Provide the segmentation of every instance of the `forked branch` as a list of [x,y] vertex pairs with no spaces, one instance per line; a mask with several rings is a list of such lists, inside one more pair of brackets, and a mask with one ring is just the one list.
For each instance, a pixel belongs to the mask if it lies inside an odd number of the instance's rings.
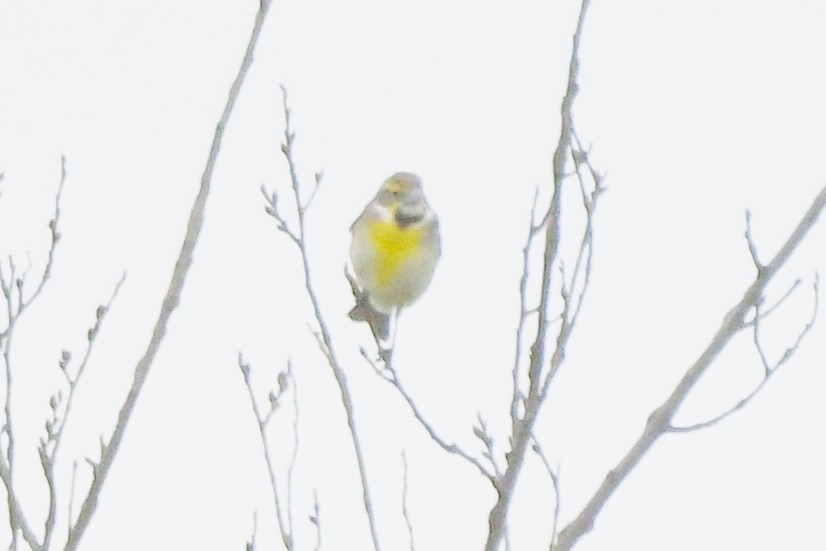
[[374,549],[380,551],[376,525],[370,495],[364,455],[355,422],[354,406],[346,375],[335,354],[331,335],[321,311],[320,305],[312,283],[307,250],[307,242],[305,230],[305,215],[322,179],[321,173],[316,174],[314,187],[306,201],[302,197],[302,190],[293,157],[293,147],[295,135],[291,126],[291,112],[288,105],[286,89],[282,86],[284,108],[286,121],[285,130],[285,140],[282,144],[281,150],[287,160],[293,195],[293,203],[297,219],[297,229],[292,228],[279,209],[279,198],[276,192],[268,193],[262,185],[262,193],[267,203],[264,210],[278,223],[277,228],[286,235],[298,248],[303,270],[305,289],[310,300],[318,330],[313,332],[315,338],[332,371],[339,388],[357,461],[363,493],[363,502],[368,521]]
[[[283,545],[287,551],[293,551],[294,545],[292,519],[292,506],[291,499],[293,478],[292,474],[299,442],[297,426],[298,420],[298,409],[295,384],[291,362],[288,362],[287,370],[280,372],[277,378],[278,389],[268,391],[268,406],[265,410],[261,408],[255,396],[251,380],[251,365],[244,361],[242,356],[239,352],[238,362],[256,420],[272,491],[278,526]],[[287,474],[287,492],[286,515],[283,509],[281,494],[279,490],[275,464],[270,451],[270,442],[268,434],[268,427],[274,415],[280,408],[282,400],[290,385],[293,385],[293,425],[294,439],[290,464]]]
[[415,418],[436,444],[448,453],[460,457],[475,467],[487,479],[495,484],[496,477],[494,473],[477,459],[464,450],[457,443],[449,443],[440,436],[433,427],[424,417],[415,401],[402,384],[395,370],[385,364],[384,370],[371,359],[366,350],[362,347],[361,354],[379,377],[394,386],[409,407]]
[[[561,531],[557,544],[552,547],[552,551],[567,551],[586,533],[592,529],[595,519],[609,498],[660,436],[672,430],[672,417],[701,376],[705,373],[732,338],[740,331],[749,326],[745,316],[752,310],[756,310],[762,301],[765,288],[810,231],[826,205],[826,186],[816,197],[788,239],[770,262],[764,265],[757,260],[754,247],[749,238],[749,245],[757,271],[755,279],[746,290],[741,300],[728,312],[713,339],[695,362],[688,369],[680,382],[666,401],[661,404],[649,417],[643,432],[619,463],[611,470],[584,509]],[[788,349],[781,360],[773,369],[777,368],[792,354],[810,326],[811,321],[797,339],[797,343]],[[756,311],[753,326],[758,327],[761,313]],[[774,372],[770,368],[767,373]]]
[[[587,288],[592,250],[592,221],[596,202],[602,191],[602,179],[593,171],[593,192],[589,194],[581,187],[587,220],[572,278],[569,282],[565,281],[564,273],[558,286],[564,308],[558,315],[551,312],[555,273],[560,265],[559,250],[561,239],[561,209],[563,189],[567,178],[566,169],[569,158],[573,157],[577,178],[581,178],[580,169],[591,165],[585,162],[587,158],[580,146],[572,147],[574,138],[573,105],[578,91],[579,49],[589,0],[583,0],[573,38],[566,91],[562,101],[560,136],[553,157],[553,190],[549,206],[539,225],[531,227],[524,253],[523,277],[520,281],[520,318],[517,329],[517,352],[513,376],[514,387],[511,408],[511,450],[506,454],[507,464],[505,471],[496,481],[497,500],[489,515],[489,531],[484,551],[495,551],[506,534],[507,516],[540,408],[546,397],[550,383],[564,361],[565,351]],[[544,229],[544,249],[539,304],[536,310],[536,333],[531,345],[527,373],[527,392],[521,391],[520,356],[521,339],[527,316],[534,312],[526,307],[527,278],[529,251],[534,235],[540,228]],[[560,321],[554,349],[549,362],[547,349],[550,328],[556,321]]]
[[[54,214],[49,223],[50,243],[46,263],[32,292],[27,293],[31,265],[19,273],[12,256],[8,257],[8,272],[4,271],[0,262],[0,285],[5,303],[6,326],[0,333],[0,349],[2,353],[2,365],[5,375],[5,391],[3,407],[4,418],[0,440],[0,477],[6,490],[12,540],[11,547],[16,549],[18,534],[22,534],[23,538],[30,547],[37,551],[45,547],[33,532],[19,501],[14,484],[16,434],[14,428],[12,411],[13,385],[14,380],[11,350],[14,333],[18,322],[28,308],[40,295],[50,277],[54,263],[55,254],[60,237],[59,228],[61,195],[66,178],[66,159],[62,156],[60,181],[55,198]],[[46,477],[51,491],[53,479]],[[53,498],[48,516],[52,516]]]
[[181,292],[192,263],[193,253],[201,232],[206,203],[211,188],[213,171],[221,146],[225,129],[229,121],[242,86],[253,60],[253,53],[270,6],[270,0],[260,0],[259,8],[242,63],[232,85],[221,117],[217,125],[208,157],[201,180],[200,187],[191,211],[183,244],[175,265],[169,286],[145,353],[135,368],[134,380],[118,416],[117,424],[108,443],[102,444],[100,460],[93,468],[93,479],[76,520],[70,530],[65,551],[76,551],[96,509],[101,490],[118,451],[131,415],[154,359],[164,338],[170,317],[179,304]]
[[759,303],[755,306],[754,320],[743,324],[743,329],[753,327],[753,341],[763,369],[762,377],[758,385],[750,392],[733,406],[725,411],[705,421],[686,426],[669,426],[668,431],[673,432],[689,432],[711,427],[748,405],[751,401],[765,386],[776,372],[791,359],[798,349],[804,338],[810,331],[814,325],[818,313],[819,293],[819,278],[816,277],[813,286],[813,305],[811,317],[798,334],[793,344],[788,347],[777,361],[772,364],[768,360],[762,344],[759,330],[761,322],[771,311],[762,312]]

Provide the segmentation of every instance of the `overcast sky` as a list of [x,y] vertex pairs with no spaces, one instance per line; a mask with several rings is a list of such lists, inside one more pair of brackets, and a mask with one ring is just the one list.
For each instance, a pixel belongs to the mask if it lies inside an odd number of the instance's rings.
[[[313,549],[315,532],[308,519],[316,490],[321,507],[322,549],[368,549],[369,535],[346,421],[335,381],[309,330],[314,327],[296,250],[264,212],[260,185],[289,197],[288,171],[280,151],[284,122],[279,83],[289,90],[300,176],[308,187],[319,170],[325,177],[306,220],[313,280],[351,386],[384,549],[406,549],[408,536],[401,510],[403,448],[409,463],[409,507],[418,550],[481,549],[495,492],[471,467],[432,444],[391,387],[377,378],[358,353],[371,342],[367,330],[345,318],[353,300],[341,271],[347,259],[349,225],[388,175],[401,170],[419,173],[443,232],[443,255],[429,291],[400,320],[396,368],[424,412],[445,438],[480,453],[472,428],[479,413],[505,449],[521,255],[534,189],[548,190],[578,2],[274,1],[250,72],[225,136],[190,276],[81,549],[243,549],[258,511],[258,548],[280,550],[271,494],[256,426],[236,358],[240,351],[252,365],[253,383],[261,403],[290,359],[297,382],[300,440],[292,510],[299,549]],[[825,5],[815,2],[592,2],[582,40],[580,94],[573,110],[578,132],[609,187],[597,212],[592,290],[536,432],[551,460],[561,468],[562,523],[573,518],[707,343],[755,275],[744,235],[746,209],[751,209],[754,240],[763,261],[774,255],[825,182]],[[35,531],[41,531],[47,497],[36,453],[52,394],[63,385],[57,362],[62,349],[81,356],[97,305],[107,301],[123,272],[127,274],[77,394],[58,471],[61,535],[65,529],[74,459],[78,460],[75,512],[91,477],[84,457],[97,458],[100,435],[108,438],[166,291],[217,122],[252,28],[257,2],[23,2],[0,0],[0,244],[0,263],[43,269],[62,154],[68,170],[61,205],[61,237],[51,281],[18,328],[13,344],[17,491]],[[662,438],[612,498],[577,550],[823,549],[826,326],[820,320],[794,357],[749,406],[711,430]],[[766,353],[778,359],[809,318],[815,272],[826,270],[826,226],[821,221],[768,290],[771,303],[800,277],[801,287],[764,327]],[[703,420],[733,405],[759,382],[763,370],[748,333],[723,353],[677,414],[685,424]],[[514,550],[546,549],[553,503],[549,481],[535,460],[529,463],[511,516]],[[292,447],[292,393],[271,428],[281,477]]]

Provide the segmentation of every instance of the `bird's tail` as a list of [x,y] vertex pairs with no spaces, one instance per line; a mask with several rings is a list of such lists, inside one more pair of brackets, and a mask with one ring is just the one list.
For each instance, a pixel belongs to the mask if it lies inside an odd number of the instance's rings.
[[350,284],[353,295],[356,301],[356,305],[349,313],[349,317],[355,321],[366,321],[369,325],[378,345],[379,344],[388,340],[390,329],[390,314],[376,310],[370,301],[367,293],[361,289],[353,276],[345,269],[345,274]]
[[349,317],[355,321],[366,321],[369,325],[374,336],[377,340],[386,341],[389,337],[390,315],[376,310],[367,300],[357,302],[356,306],[349,312]]

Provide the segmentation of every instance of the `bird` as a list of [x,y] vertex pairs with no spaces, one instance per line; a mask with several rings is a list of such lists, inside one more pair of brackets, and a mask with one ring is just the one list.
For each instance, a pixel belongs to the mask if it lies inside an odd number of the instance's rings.
[[391,313],[397,317],[401,309],[414,303],[424,292],[431,282],[436,265],[441,255],[441,240],[437,215],[426,201],[422,187],[422,181],[417,175],[407,172],[397,172],[385,180],[374,197],[351,226],[350,257],[357,281],[351,281],[357,305],[348,314],[355,321],[367,321],[377,341],[387,342],[389,335]]

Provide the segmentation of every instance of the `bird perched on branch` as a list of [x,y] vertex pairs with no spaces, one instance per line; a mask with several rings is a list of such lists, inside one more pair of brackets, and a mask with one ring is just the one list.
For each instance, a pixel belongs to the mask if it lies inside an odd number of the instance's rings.
[[413,173],[399,172],[386,179],[377,193],[351,227],[352,236],[350,255],[357,281],[350,278],[357,304],[349,314],[353,320],[368,322],[377,341],[388,341],[391,314],[415,302],[428,287],[441,251],[438,219],[424,197],[421,179]]

